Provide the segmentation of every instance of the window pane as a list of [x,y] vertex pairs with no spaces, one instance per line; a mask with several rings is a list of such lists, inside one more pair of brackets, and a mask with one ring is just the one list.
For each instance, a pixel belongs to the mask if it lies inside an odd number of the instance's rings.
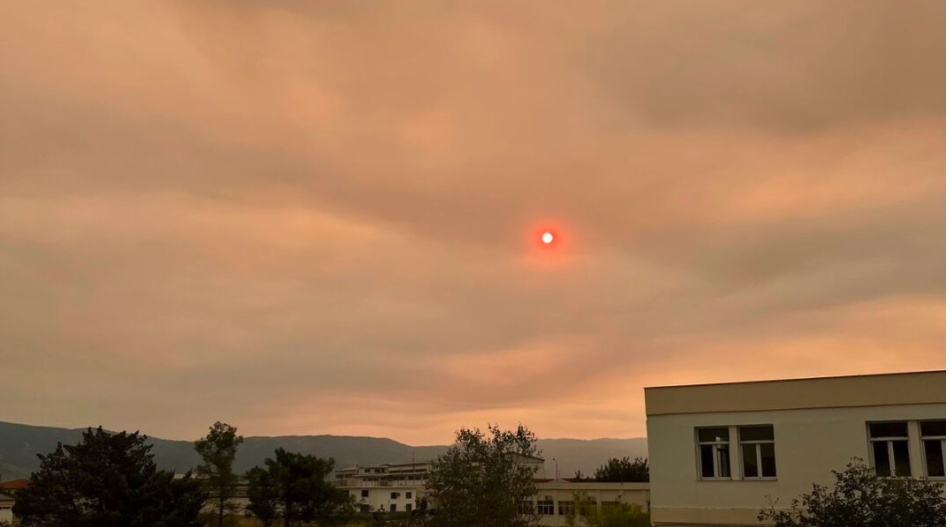
[[710,478],[714,477],[713,451],[713,446],[709,445],[704,445],[700,447],[701,455],[701,473],[703,478]]
[[874,463],[876,475],[882,477],[886,477],[890,476],[890,470],[888,448],[888,442],[884,441],[872,443]]
[[870,423],[869,426],[870,434],[872,438],[883,437],[907,437],[907,422],[890,422],[888,423]]
[[741,442],[742,441],[751,441],[774,440],[773,428],[772,425],[766,425],[764,426],[748,426],[740,427],[739,432]]
[[911,476],[909,449],[907,441],[892,441],[895,459],[895,476]]
[[743,475],[747,478],[754,478],[758,477],[757,455],[756,450],[756,444],[746,444],[742,445]]
[[715,428],[701,428],[698,430],[699,442],[728,441],[729,437],[728,427],[717,427]]
[[728,446],[721,445],[715,447],[717,454],[717,466],[719,473],[719,477],[724,478],[728,478],[731,476],[730,467],[730,459]]
[[945,437],[945,420],[941,420],[939,421],[927,421],[921,422],[921,436],[930,436]]
[[945,477],[945,469],[943,457],[943,449],[940,440],[929,440],[924,442],[924,446],[926,461],[926,469],[928,477]]
[[775,453],[773,443],[760,444],[762,463],[762,477],[777,477]]

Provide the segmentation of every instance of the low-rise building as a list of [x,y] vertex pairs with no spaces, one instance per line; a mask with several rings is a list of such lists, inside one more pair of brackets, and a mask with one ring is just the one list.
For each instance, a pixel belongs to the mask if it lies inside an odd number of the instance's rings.
[[736,526],[759,525],[756,514],[772,500],[785,507],[794,498],[810,491],[813,484],[830,485],[834,480],[831,470],[841,469],[855,457],[863,459],[882,477],[899,476],[924,477],[945,482],[946,371],[647,388],[645,393],[651,476],[651,516],[655,526]]
[[416,500],[424,494],[425,486],[432,464],[428,461],[406,463],[358,466],[336,470],[335,485],[347,491],[361,512],[400,512],[411,511],[416,508]]
[[[334,481],[337,486],[346,490],[362,513],[383,512],[410,512],[416,509],[418,499],[428,495],[426,486],[432,467],[432,461],[352,467],[338,470]],[[545,479],[543,459],[520,456],[519,462],[535,466],[537,496],[529,502],[525,502],[524,507],[540,516],[540,526],[561,526],[567,524],[567,517],[573,514],[576,496],[598,506],[604,506],[613,503],[627,503],[640,506],[646,512],[649,508],[649,483],[600,483]]]
[[638,506],[645,512],[649,512],[650,504],[650,483],[608,483],[560,480],[537,483],[537,495],[532,505],[534,510],[540,519],[539,525],[554,527],[567,525],[569,517],[576,514],[575,506],[576,498],[586,501],[593,506],[601,507],[622,503]]
[[13,523],[14,518],[12,510],[16,500],[11,496],[3,494],[0,494],[0,522],[4,522]]

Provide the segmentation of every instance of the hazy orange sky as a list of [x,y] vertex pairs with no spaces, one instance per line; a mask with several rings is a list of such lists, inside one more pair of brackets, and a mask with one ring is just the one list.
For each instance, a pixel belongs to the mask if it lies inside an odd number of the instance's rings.
[[[117,1],[0,3],[0,420],[52,425],[141,429],[162,438],[196,438],[216,419],[231,422],[246,435],[323,433],[386,436],[412,444],[448,443],[458,426],[523,422],[543,437],[628,437],[645,435],[643,386],[945,368],[945,5],[942,0],[489,2]],[[562,237],[554,249],[541,252],[530,237],[543,225],[555,225]]]

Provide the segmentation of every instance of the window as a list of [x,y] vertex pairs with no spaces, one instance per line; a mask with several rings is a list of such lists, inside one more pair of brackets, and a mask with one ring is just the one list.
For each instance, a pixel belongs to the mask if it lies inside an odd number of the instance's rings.
[[550,496],[546,496],[544,500],[539,500],[537,503],[537,511],[539,515],[554,515],[554,503]]
[[407,512],[411,512],[412,510],[412,504],[407,504],[405,505],[405,509]]
[[773,425],[761,425],[759,426],[739,426],[739,437],[744,479],[763,479],[776,478],[776,467]]
[[924,467],[927,477],[934,478],[945,478],[945,420],[935,420],[933,421],[923,421],[919,423],[924,456]]
[[869,423],[868,428],[871,445],[871,456],[876,474],[881,477],[906,476],[911,476],[907,422],[882,422],[878,423]]
[[397,505],[395,504],[391,504],[390,507],[390,512],[396,512],[397,510]]
[[396,492],[392,492],[391,495],[391,499],[397,499],[400,497],[400,493]]
[[361,497],[366,498],[370,497],[369,496],[369,490],[361,490]]
[[697,441],[699,452],[701,468],[700,473],[702,479],[731,479],[730,467],[729,432],[728,427],[716,427],[714,428],[697,428]]
[[576,513],[575,503],[572,501],[558,501],[558,514],[564,516],[571,515],[575,515]]
[[368,513],[372,511],[370,505],[366,504],[361,504],[360,507],[360,512],[364,513]]
[[410,492],[406,492],[405,495],[406,499],[411,499],[412,497],[412,493]]

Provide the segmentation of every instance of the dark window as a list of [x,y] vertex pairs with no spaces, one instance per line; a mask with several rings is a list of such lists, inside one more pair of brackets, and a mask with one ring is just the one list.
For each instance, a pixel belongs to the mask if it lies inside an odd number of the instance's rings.
[[777,477],[776,461],[774,444],[761,444],[762,468],[763,477]]
[[875,461],[875,472],[877,476],[883,477],[887,477],[891,475],[889,459],[889,455],[888,442],[884,441],[877,442],[872,442],[872,447],[873,457]]
[[391,504],[390,507],[390,512],[396,512],[397,510],[397,505],[395,504]]
[[883,477],[902,477],[911,476],[909,448],[907,433],[907,422],[885,422],[881,423],[869,423],[868,427],[872,448],[872,462],[877,475]]
[[892,437],[907,438],[907,422],[886,422],[884,423],[870,423],[869,427],[871,438],[890,438]]
[[921,438],[922,440],[925,459],[925,468],[927,477],[936,478],[945,478],[945,420],[925,421],[920,423]]
[[924,421],[920,423],[921,431],[921,436],[926,437],[945,437],[945,420],[938,421]]
[[554,515],[554,503],[552,499],[548,498],[544,500],[539,500],[537,503],[537,510],[539,515]]
[[391,499],[397,499],[400,497],[400,493],[396,492],[392,492],[391,495]]
[[412,504],[407,504],[405,505],[405,509],[407,512],[411,512],[412,510]]
[[717,427],[713,428],[697,428],[697,435],[700,459],[700,474],[703,479],[727,479],[731,478],[730,459],[729,431],[728,427]]
[[406,492],[405,495],[406,499],[411,499],[412,497],[412,493],[410,492]]
[[369,497],[369,490],[361,490],[361,497],[365,498]]
[[758,476],[757,446],[754,444],[742,444],[743,464],[743,475],[747,478],[757,478]]
[[925,440],[924,445],[927,474],[928,477],[945,477],[945,463],[944,459],[945,453],[945,440]]
[[700,428],[698,432],[699,442],[728,442],[729,438],[729,432],[728,427],[717,427],[715,428]]
[[739,428],[740,441],[774,441],[774,434],[772,425],[764,425],[762,426],[743,426]]
[[575,515],[576,511],[575,503],[572,501],[558,501],[558,514],[564,516]]
[[774,441],[774,433],[772,425],[758,425],[756,426],[745,426],[739,427],[740,446],[742,455],[743,475],[744,479],[776,478],[776,471]]
[[893,444],[894,453],[895,473],[896,476],[911,476],[909,448],[908,441],[894,441]]

